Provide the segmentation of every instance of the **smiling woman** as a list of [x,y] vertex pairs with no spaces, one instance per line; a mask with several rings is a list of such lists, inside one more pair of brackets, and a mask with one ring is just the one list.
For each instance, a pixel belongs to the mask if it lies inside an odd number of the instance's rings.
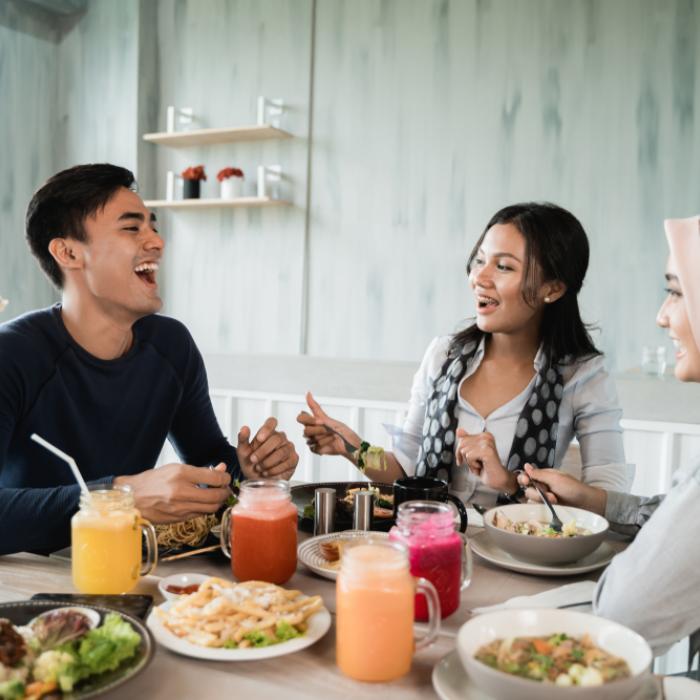
[[[528,470],[519,480],[527,487],[531,478],[545,488],[550,501],[586,509],[605,516],[612,529],[637,537],[630,547],[616,556],[599,581],[594,598],[594,611],[598,615],[619,621],[640,633],[647,639],[657,655],[665,652],[671,644],[700,628],[700,589],[697,585],[697,575],[700,568],[700,549],[697,545],[697,504],[700,499],[700,465],[696,460],[694,464],[676,469],[673,476],[673,487],[668,494],[645,497],[597,488],[578,482],[567,475],[549,470]],[[667,295],[657,315],[657,324],[667,329],[677,348],[676,377],[683,381],[700,382],[700,216],[683,220],[667,220],[665,226],[670,252],[666,270]]]
[[[387,470],[363,470],[373,481],[390,482],[404,474],[436,477],[449,482],[451,491],[463,499],[489,505],[521,495],[515,472],[529,462],[544,467],[560,467],[570,441],[576,436],[581,448],[583,481],[623,491],[628,489],[632,481],[625,464],[615,387],[580,315],[577,297],[583,283],[589,260],[588,239],[579,221],[569,212],[553,204],[523,203],[503,208],[490,219],[471,252],[467,266],[470,285],[477,304],[476,322],[452,336],[437,337],[429,346],[413,382],[408,414],[401,430],[395,430],[393,452],[386,454]],[[313,415],[303,412],[299,417],[311,449],[320,454],[340,454],[350,457],[338,433],[350,444],[359,446],[362,439],[344,424],[329,417],[309,395]]]

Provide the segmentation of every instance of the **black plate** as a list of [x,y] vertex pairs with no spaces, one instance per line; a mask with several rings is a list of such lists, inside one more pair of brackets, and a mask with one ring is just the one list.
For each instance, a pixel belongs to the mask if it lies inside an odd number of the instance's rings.
[[[154,642],[150,632],[141,621],[132,616],[102,606],[88,605],[100,613],[102,621],[108,613],[116,612],[128,621],[141,638],[141,642],[134,657],[125,661],[115,670],[88,678],[80,682],[73,693],[60,696],[65,700],[82,700],[99,696],[125,683],[146,668],[151,661],[154,651]],[[0,603],[0,617],[8,619],[15,625],[24,625],[41,613],[66,606],[75,605],[75,603],[67,603],[63,604],[52,601],[31,600],[5,603]]]
[[[197,546],[183,545],[171,547],[165,547],[159,546],[158,551],[159,561],[165,557],[195,550],[219,543],[219,537],[209,532],[203,542]],[[70,546],[51,553],[49,556],[55,558],[71,562],[72,550]],[[199,556],[218,559],[223,559],[225,556],[221,550],[214,550]]]
[[[313,532],[313,518],[303,517],[303,511],[306,506],[313,503],[315,490],[319,488],[335,488],[337,497],[335,519],[335,530],[340,531],[352,528],[352,510],[340,506],[339,502],[347,492],[348,489],[357,488],[377,487],[382,495],[393,496],[393,485],[375,482],[357,481],[354,482],[327,482],[298,485],[291,488],[291,496],[298,512],[300,529],[307,532]],[[372,529],[379,531],[388,531],[394,524],[393,518],[380,519],[374,518]]]
[[[191,551],[212,545],[219,544],[219,537],[215,535],[210,531],[202,542],[196,546],[184,545],[175,546],[167,548],[165,547],[159,546],[158,551],[159,560],[165,557]],[[215,550],[200,556],[205,556],[224,557],[222,550]]]

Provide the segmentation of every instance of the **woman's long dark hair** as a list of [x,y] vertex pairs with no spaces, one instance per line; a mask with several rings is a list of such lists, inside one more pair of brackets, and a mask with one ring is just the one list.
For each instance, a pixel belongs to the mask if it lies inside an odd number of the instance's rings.
[[[529,304],[534,304],[538,287],[545,281],[559,280],[566,285],[566,293],[553,303],[545,305],[540,331],[541,342],[550,362],[566,363],[601,354],[594,344],[586,326],[581,319],[577,296],[583,284],[589,261],[589,247],[586,233],[577,218],[565,209],[550,203],[520,203],[503,208],[491,218],[471,252],[467,265],[467,273],[471,272],[472,264],[489,229],[496,224],[512,224],[522,233],[526,243],[526,257],[522,288],[523,299]],[[477,343],[488,334],[480,330],[476,323],[452,336],[450,350],[455,351],[471,341]]]

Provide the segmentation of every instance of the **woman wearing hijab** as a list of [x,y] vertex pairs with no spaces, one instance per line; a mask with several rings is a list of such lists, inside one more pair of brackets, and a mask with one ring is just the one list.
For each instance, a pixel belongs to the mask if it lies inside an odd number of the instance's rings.
[[[550,501],[586,508],[605,516],[613,529],[637,535],[635,540],[625,551],[615,557],[598,582],[593,609],[598,615],[619,621],[642,634],[649,642],[655,654],[662,654],[674,643],[700,628],[700,543],[698,539],[698,505],[700,501],[700,460],[689,469],[676,471],[672,488],[666,496],[642,497],[592,487],[549,469],[536,469],[526,466],[527,476],[520,477],[520,483],[527,487],[530,479],[546,485]],[[676,347],[675,377],[684,382],[700,382],[700,216],[687,219],[665,221],[665,228],[670,250],[666,273],[667,296],[657,315],[657,323],[667,330]],[[537,493],[529,489],[527,495],[536,499]]]
[[[477,308],[476,323],[455,335],[438,337],[430,344],[415,376],[405,423],[393,438],[393,451],[386,454],[386,469],[367,468],[362,471],[373,480],[389,483],[406,475],[429,476],[449,481],[451,492],[462,499],[492,506],[498,498],[518,498],[519,488],[515,471],[528,462],[545,467],[560,467],[571,439],[576,436],[581,448],[583,482],[607,489],[628,490],[632,476],[624,461],[619,409],[614,385],[580,315],[577,297],[583,283],[589,260],[588,240],[582,225],[570,212],[551,204],[527,203],[509,206],[493,215],[470,254],[467,269]],[[370,446],[345,424],[329,417],[309,393],[307,400],[312,413],[302,412],[298,417],[311,450],[318,454],[343,455],[363,468],[363,451]]]

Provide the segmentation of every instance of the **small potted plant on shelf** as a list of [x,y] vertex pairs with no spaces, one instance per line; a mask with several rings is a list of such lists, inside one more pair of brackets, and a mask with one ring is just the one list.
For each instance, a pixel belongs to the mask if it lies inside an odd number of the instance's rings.
[[207,178],[203,165],[196,166],[191,166],[182,171],[181,176],[183,179],[183,199],[195,199],[200,197],[200,184],[202,180],[206,180]]
[[217,178],[221,184],[221,198],[229,200],[240,198],[242,195],[242,189],[244,177],[244,173],[241,169],[232,167],[227,167],[220,170],[217,175]]

